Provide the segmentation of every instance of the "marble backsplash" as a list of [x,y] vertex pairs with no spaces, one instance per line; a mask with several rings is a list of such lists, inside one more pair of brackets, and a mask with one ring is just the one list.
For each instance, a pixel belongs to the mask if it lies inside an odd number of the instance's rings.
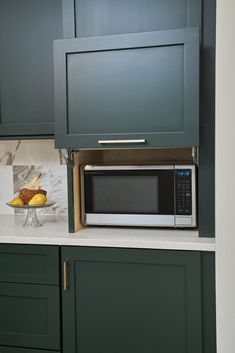
[[56,150],[54,147],[54,140],[27,140],[21,141],[17,141],[0,141],[0,214],[12,214],[22,212],[19,210],[14,210],[5,204],[17,195],[19,189],[23,187],[35,176],[41,173],[42,174],[41,183],[41,188],[47,190],[47,197],[49,201],[56,201],[55,205],[49,208],[42,209],[37,213],[50,214],[67,214],[67,178],[65,154],[64,150]]

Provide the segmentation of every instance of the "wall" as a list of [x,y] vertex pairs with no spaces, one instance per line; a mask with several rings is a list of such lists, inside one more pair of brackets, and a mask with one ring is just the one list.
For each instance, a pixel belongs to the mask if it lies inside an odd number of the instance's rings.
[[235,198],[235,48],[234,44],[235,24],[235,0],[217,0],[217,9],[216,74],[216,236],[217,240],[216,265],[216,277],[217,315],[217,337],[218,353],[235,353],[235,222],[234,208]]
[[41,184],[41,188],[46,190],[48,200],[56,201],[55,205],[49,208],[41,209],[38,213],[49,214],[67,214],[67,174],[64,153],[63,151],[54,149],[54,140],[29,140],[25,141],[0,141],[0,214],[6,214],[21,213],[22,211],[16,211],[5,204],[18,194],[18,190],[26,185],[28,181],[40,173],[42,174]]

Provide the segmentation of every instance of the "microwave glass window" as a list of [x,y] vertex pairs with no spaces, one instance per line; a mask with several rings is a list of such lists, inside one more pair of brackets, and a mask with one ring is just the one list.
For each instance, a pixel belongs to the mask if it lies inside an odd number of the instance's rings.
[[159,189],[158,176],[155,175],[151,176],[144,176],[144,183],[143,180],[143,176],[98,176],[98,175],[92,178],[93,202],[93,213],[132,213],[139,214],[143,213],[150,214],[155,214],[159,212]]

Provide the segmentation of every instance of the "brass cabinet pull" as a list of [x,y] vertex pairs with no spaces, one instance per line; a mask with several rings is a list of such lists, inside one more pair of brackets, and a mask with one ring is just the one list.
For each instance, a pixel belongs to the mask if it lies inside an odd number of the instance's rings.
[[69,287],[68,276],[68,261],[64,261],[63,265],[64,279],[63,279],[64,281],[63,286],[64,284],[63,288],[64,286],[64,291],[67,291]]
[[146,142],[146,140],[144,139],[128,139],[124,140],[98,140],[98,143],[101,144],[145,144]]

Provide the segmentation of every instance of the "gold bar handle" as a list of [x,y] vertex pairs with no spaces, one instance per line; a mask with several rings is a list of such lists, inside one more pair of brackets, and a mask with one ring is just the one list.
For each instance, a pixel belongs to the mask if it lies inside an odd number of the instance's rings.
[[67,291],[69,289],[68,274],[68,261],[64,261],[63,263],[63,267],[64,279],[63,278],[64,282],[63,285],[64,291]]
[[145,144],[146,142],[146,140],[144,139],[128,139],[124,140],[98,140],[98,143],[101,144]]

